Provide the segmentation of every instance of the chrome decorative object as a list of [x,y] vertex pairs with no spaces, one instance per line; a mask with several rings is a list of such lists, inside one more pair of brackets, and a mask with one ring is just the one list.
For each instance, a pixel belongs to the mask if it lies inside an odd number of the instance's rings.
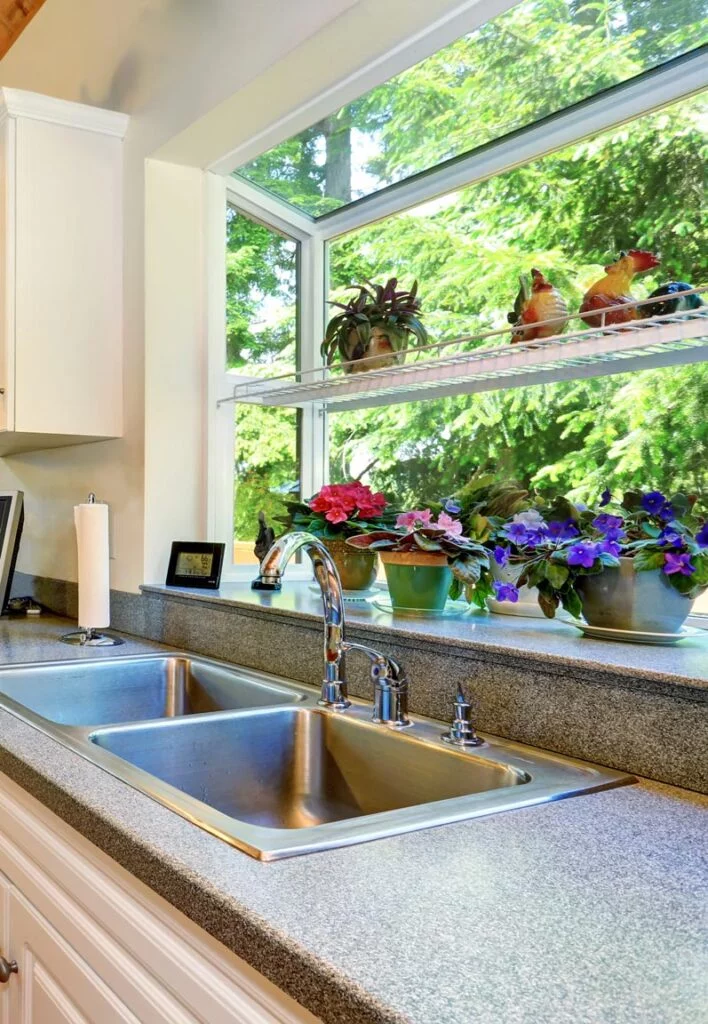
[[460,683],[454,704],[454,716],[449,731],[441,735],[445,742],[462,747],[475,747],[482,746],[485,742],[477,734],[471,719],[472,711],[472,706],[465,696]]
[[284,570],[294,553],[304,548],[312,561],[315,578],[320,588],[323,602],[325,631],[324,644],[324,676],[319,704],[337,710],[344,710],[350,706],[344,672],[344,654],[349,650],[364,653],[371,661],[371,676],[375,687],[373,722],[399,728],[410,725],[407,715],[407,681],[401,668],[396,662],[377,651],[364,645],[344,642],[344,607],[341,583],[333,558],[319,539],[306,532],[296,532],[285,535],[275,542],[262,561],[259,576],[252,584],[252,588],[276,591],[281,589]]

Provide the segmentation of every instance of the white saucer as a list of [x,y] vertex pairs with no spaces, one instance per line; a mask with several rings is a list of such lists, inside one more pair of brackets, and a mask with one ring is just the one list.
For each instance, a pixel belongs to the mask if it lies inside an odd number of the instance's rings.
[[[380,587],[374,585],[373,587],[365,590],[343,590],[342,594],[344,602],[365,602],[381,593]],[[310,591],[318,595],[321,593],[319,585],[315,583],[309,585]]]
[[587,637],[625,642],[658,645],[673,645],[686,638],[701,635],[704,631],[691,627],[683,627],[677,632],[673,633],[651,632],[624,630],[598,626],[593,626],[579,621],[570,623]]
[[382,594],[368,601],[371,605],[379,610],[395,615],[417,618],[438,618],[457,617],[469,613],[471,606],[462,601],[455,601],[448,599],[444,609],[440,610],[428,610],[413,608],[402,608],[398,607],[394,609],[389,594]]

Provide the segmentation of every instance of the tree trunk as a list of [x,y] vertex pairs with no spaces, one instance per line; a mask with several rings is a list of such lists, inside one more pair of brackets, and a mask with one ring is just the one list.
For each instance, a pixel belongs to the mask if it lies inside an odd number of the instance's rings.
[[333,116],[325,119],[321,122],[321,128],[325,139],[326,153],[325,176],[325,195],[347,203],[351,201],[351,124],[349,120]]

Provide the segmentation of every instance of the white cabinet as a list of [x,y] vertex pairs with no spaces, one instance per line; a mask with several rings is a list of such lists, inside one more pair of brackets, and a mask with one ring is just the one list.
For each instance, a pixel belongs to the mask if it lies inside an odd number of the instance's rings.
[[0,390],[0,455],[94,441],[122,435],[122,314],[123,214],[122,189],[123,137],[129,120],[125,115],[11,89],[0,89]]
[[318,1024],[317,1019],[286,994],[180,914],[7,779],[0,774],[0,955],[18,963],[18,972],[0,987],[0,1024]]

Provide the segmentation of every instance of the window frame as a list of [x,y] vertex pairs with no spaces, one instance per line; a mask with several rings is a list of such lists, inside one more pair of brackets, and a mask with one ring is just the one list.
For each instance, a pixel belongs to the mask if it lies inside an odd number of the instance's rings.
[[[227,203],[268,227],[300,243],[298,293],[300,370],[321,367],[320,344],[325,328],[329,241],[436,198],[500,174],[708,89],[708,47],[686,54],[502,138],[315,219],[263,189],[232,174],[235,161],[239,166],[303,129],[301,109],[277,123],[277,133],[265,131],[213,166],[224,182],[224,200],[218,210],[223,229],[206,234],[211,250],[209,265],[219,267],[225,279],[225,216]],[[233,412],[228,398],[238,377],[225,371],[225,282],[220,290],[210,289],[210,304],[220,304],[210,312],[209,350],[210,370],[208,425],[208,474],[209,540],[231,540],[233,487]],[[315,493],[327,480],[326,412],[323,405],[308,405],[302,412],[299,452],[303,495]],[[376,75],[367,66],[361,74],[362,89],[355,96],[388,80],[401,70],[399,50],[376,62]],[[327,107],[330,113],[352,99],[352,78],[327,93]],[[252,567],[234,567],[231,541],[231,556],[222,574],[225,581],[252,578]],[[416,61],[445,45],[431,28],[428,39],[430,49],[421,55],[419,41]],[[691,624],[707,628],[708,614],[692,615]],[[294,578],[310,578],[309,567],[293,567]],[[468,27],[457,23],[455,38],[474,28],[468,11]],[[218,216],[215,203],[210,216]]]

